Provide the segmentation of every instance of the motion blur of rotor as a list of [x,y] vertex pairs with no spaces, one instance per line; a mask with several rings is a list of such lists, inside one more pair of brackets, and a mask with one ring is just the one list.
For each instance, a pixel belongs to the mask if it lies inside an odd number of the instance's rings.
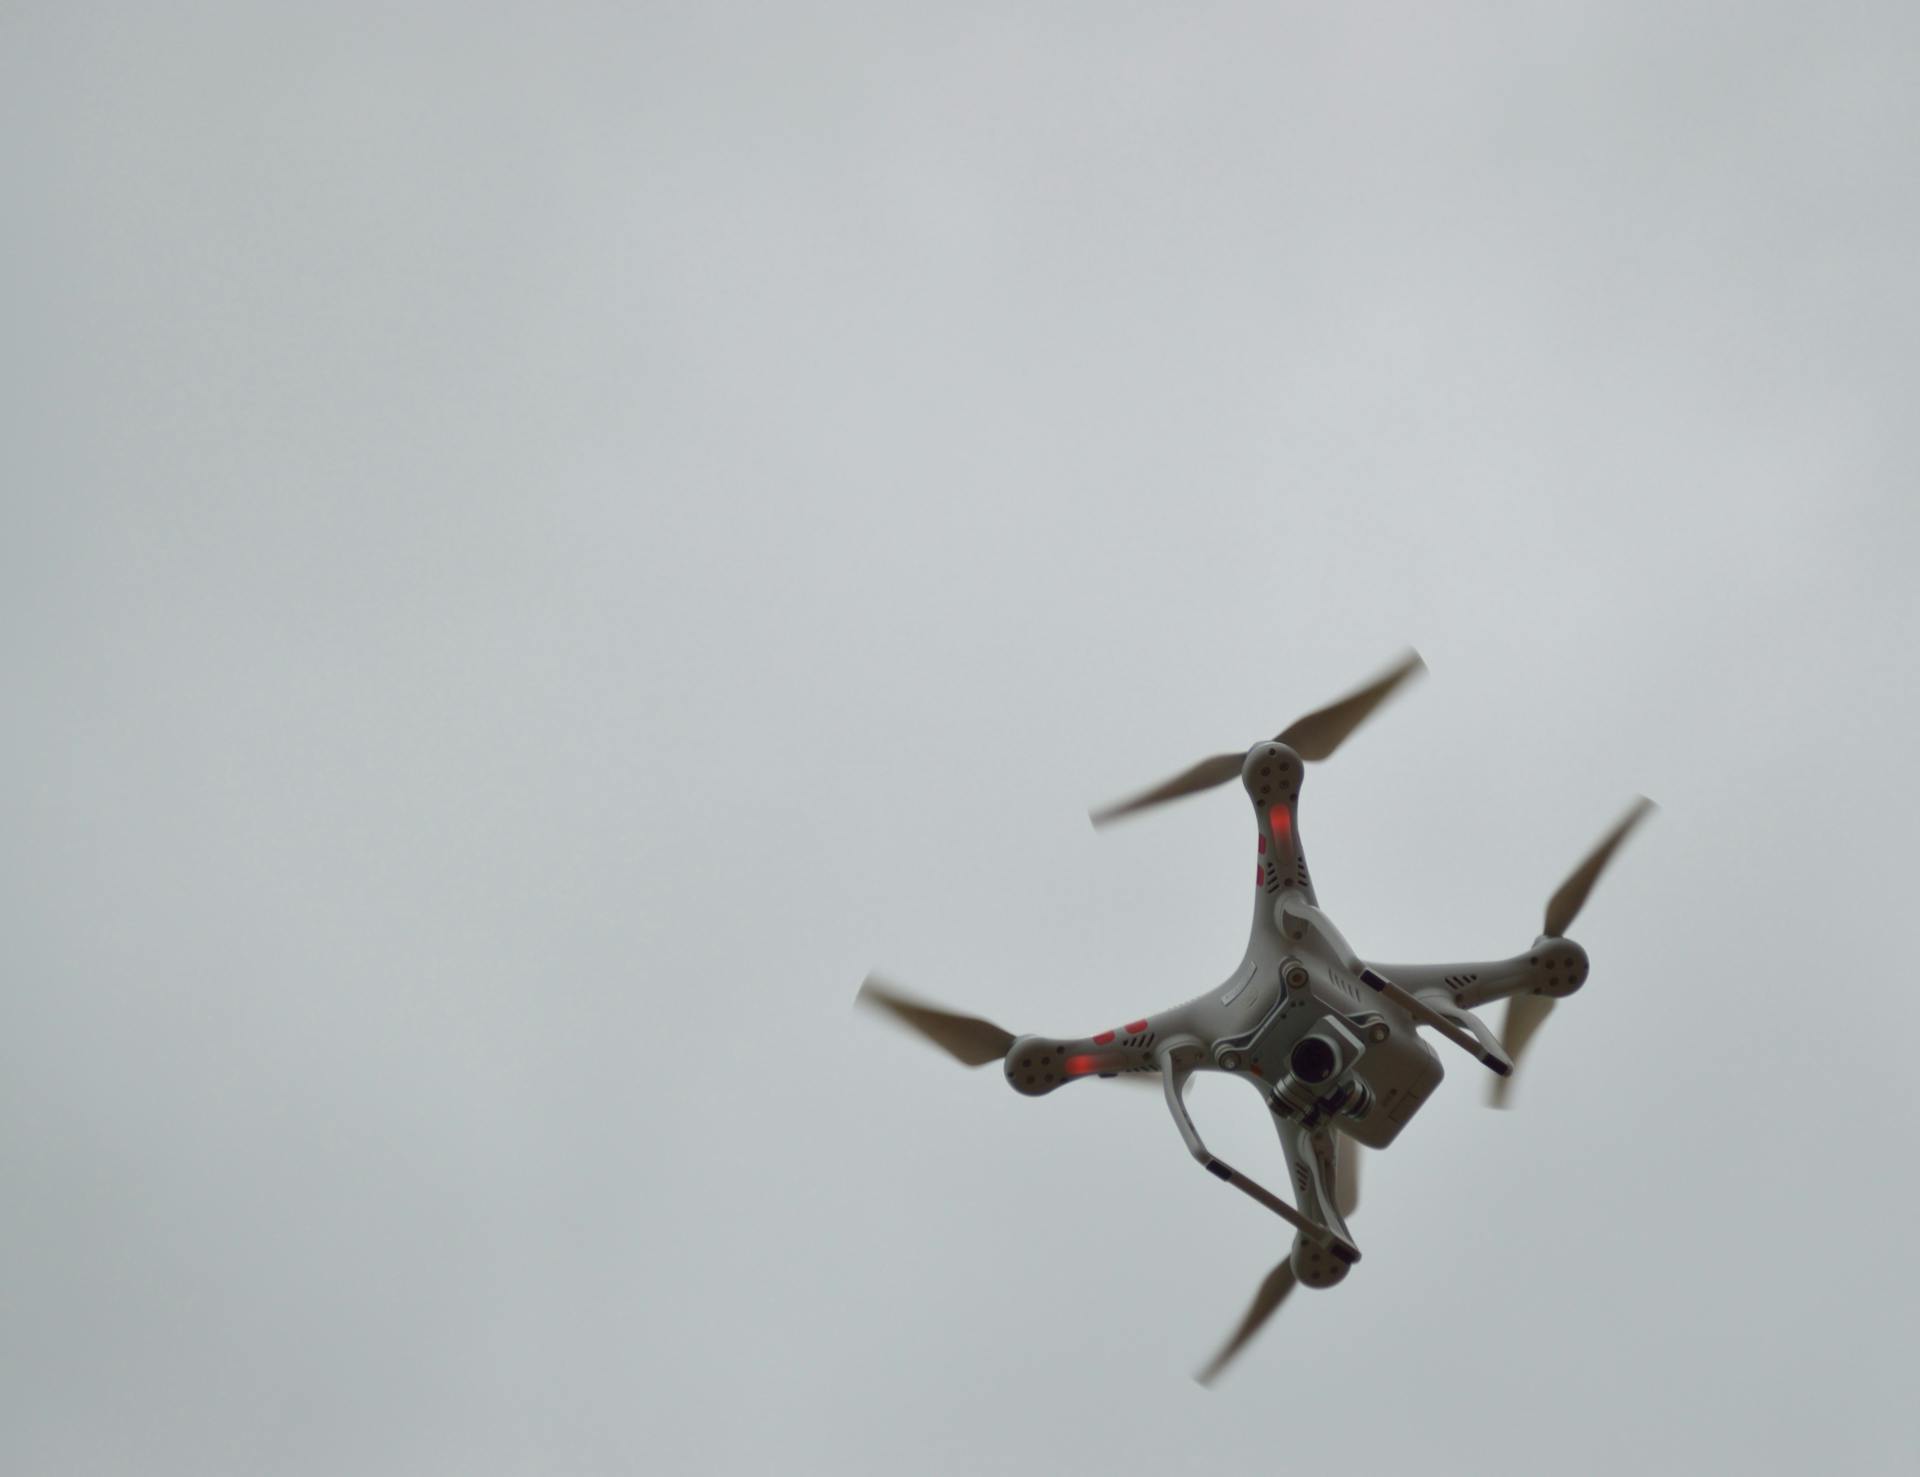
[[[1640,796],[1616,825],[1576,867],[1546,905],[1542,939],[1562,939],[1585,904],[1589,894],[1625,837],[1657,806],[1645,796]],[[1531,991],[1508,997],[1500,1043],[1517,1068],[1523,1052],[1553,1011],[1556,1002],[1553,996]],[[1509,1107],[1514,1078],[1509,1075],[1494,1078],[1489,1086],[1489,1101],[1494,1107]]]
[[[1210,1387],[1229,1364],[1273,1316],[1298,1284],[1290,1256],[1280,1261],[1264,1279],[1240,1322],[1208,1365],[1195,1376],[1196,1383]],[[1338,1187],[1338,1207],[1343,1218],[1352,1216],[1359,1204],[1359,1170],[1361,1151],[1359,1143],[1342,1134],[1337,1141],[1339,1158]]]
[[[1311,762],[1326,760],[1399,686],[1427,669],[1417,651],[1409,650],[1396,664],[1378,678],[1345,697],[1295,721],[1276,736],[1274,742],[1288,746],[1302,759]],[[1147,791],[1089,813],[1097,827],[1165,802],[1227,783],[1241,775],[1247,751],[1237,751],[1209,757]]]
[[[856,1003],[891,1020],[895,1024],[929,1042],[965,1066],[976,1067],[1007,1059],[1018,1038],[988,1020],[939,1007],[916,997],[876,975],[869,975],[856,993]],[[1153,1086],[1158,1076],[1138,1066],[1124,1075],[1117,1071],[1100,1075],[1115,1077],[1129,1084]]]
[[914,998],[872,975],[862,985],[856,998],[861,1003],[887,1014],[967,1066],[979,1066],[1004,1059],[1015,1038],[1013,1034],[983,1019],[946,1010]]

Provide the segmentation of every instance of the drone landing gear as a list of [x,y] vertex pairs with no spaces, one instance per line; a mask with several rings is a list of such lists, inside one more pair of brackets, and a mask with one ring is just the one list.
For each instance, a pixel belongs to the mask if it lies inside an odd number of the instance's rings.
[[[1345,1275],[1345,1269],[1361,1258],[1337,1211],[1331,1214],[1332,1225],[1321,1219],[1311,1218],[1210,1152],[1198,1134],[1181,1094],[1192,1069],[1175,1067],[1170,1052],[1162,1057],[1162,1078],[1164,1094],[1179,1131],[1193,1157],[1213,1175],[1230,1184],[1293,1226],[1304,1241],[1310,1243],[1315,1260],[1340,1269],[1325,1286]],[[1331,1137],[1325,1130],[1301,1131],[1305,1137],[1325,1139],[1328,1158],[1324,1182],[1332,1183]],[[1289,1124],[1281,1124],[1282,1141],[1297,1185],[1302,1178],[1294,1163],[1295,1151],[1288,1143]],[[1314,1194],[1321,1210],[1332,1211],[1331,1197]]]
[[[1297,1120],[1283,1116],[1276,1107],[1275,1123],[1300,1205],[1348,1244],[1352,1245],[1337,1191],[1338,1166],[1335,1134],[1325,1126],[1309,1128]],[[1291,1261],[1298,1280],[1308,1287],[1323,1288],[1335,1285],[1346,1277],[1352,1261],[1338,1256],[1337,1245],[1331,1250],[1302,1236],[1297,1241]]]
[[1359,981],[1398,1006],[1420,1024],[1427,1025],[1471,1055],[1501,1077],[1509,1076],[1513,1069],[1512,1062],[1493,1033],[1469,1011],[1455,1007],[1442,1013],[1420,996],[1409,992],[1369,967],[1361,969]]

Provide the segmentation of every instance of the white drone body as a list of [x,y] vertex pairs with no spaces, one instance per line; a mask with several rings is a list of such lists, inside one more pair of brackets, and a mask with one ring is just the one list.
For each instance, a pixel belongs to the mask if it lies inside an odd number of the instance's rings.
[[[1525,952],[1497,961],[1433,965],[1394,965],[1363,962],[1319,906],[1300,840],[1297,807],[1307,760],[1322,760],[1402,682],[1424,668],[1415,654],[1380,679],[1246,752],[1205,760],[1171,782],[1093,816],[1096,824],[1239,777],[1252,805],[1258,830],[1252,926],[1244,958],[1217,988],[1166,1010],[1080,1039],[1013,1036],[990,1023],[923,1004],[870,977],[859,994],[972,1066],[1002,1059],[1008,1082],[1023,1095],[1040,1097],[1078,1079],[1158,1072],[1175,1124],[1195,1160],[1294,1227],[1292,1253],[1269,1274],[1242,1323],[1200,1379],[1207,1383],[1262,1325],[1296,1282],[1322,1289],[1342,1281],[1361,1256],[1345,1222],[1357,1199],[1355,1144],[1387,1148],[1443,1079],[1443,1063],[1415,1027],[1428,1026],[1497,1074],[1493,1101],[1502,1106],[1514,1060],[1557,999],[1578,990],[1589,973],[1586,951],[1563,935],[1614,849],[1650,806],[1643,798],[1573,873],[1548,904],[1545,930]],[[1196,1070],[1236,1075],[1261,1092],[1279,1133],[1294,1199],[1286,1200],[1209,1152],[1186,1110],[1183,1087]],[[1509,998],[1504,1042],[1475,1015],[1477,1007]]]

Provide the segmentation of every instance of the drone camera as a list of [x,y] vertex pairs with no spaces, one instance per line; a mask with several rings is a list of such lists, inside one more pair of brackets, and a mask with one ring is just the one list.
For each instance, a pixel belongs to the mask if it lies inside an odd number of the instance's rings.
[[1306,1111],[1341,1094],[1341,1080],[1350,1073],[1367,1049],[1361,1037],[1336,1017],[1322,1018],[1288,1048],[1286,1073],[1275,1085],[1276,1095]]
[[1340,1064],[1339,1054],[1331,1042],[1321,1035],[1309,1034],[1296,1043],[1289,1056],[1289,1064],[1292,1074],[1305,1083],[1316,1085],[1324,1082],[1334,1075]]

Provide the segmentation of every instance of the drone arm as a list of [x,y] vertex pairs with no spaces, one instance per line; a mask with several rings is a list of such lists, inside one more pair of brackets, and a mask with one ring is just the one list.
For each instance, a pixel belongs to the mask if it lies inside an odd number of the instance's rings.
[[1339,1255],[1350,1252],[1356,1259],[1358,1254],[1344,1234],[1306,1216],[1262,1186],[1210,1152],[1198,1133],[1184,1102],[1182,1092],[1192,1069],[1174,1066],[1172,1051],[1162,1053],[1161,1064],[1163,1091],[1176,1125],[1190,1153],[1210,1173],[1233,1186],[1280,1217],[1309,1239]]
[[1332,1230],[1337,1239],[1323,1246],[1303,1246],[1297,1250],[1293,1267],[1308,1287],[1330,1286],[1341,1280],[1356,1257],[1347,1254],[1354,1246],[1341,1209],[1343,1192],[1340,1184],[1337,1141],[1341,1136],[1323,1124],[1313,1128],[1276,1114],[1276,1124],[1290,1172],[1304,1209]]
[[1532,991],[1553,995],[1569,994],[1585,981],[1587,962],[1584,950],[1570,939],[1541,937],[1527,952],[1503,960],[1445,964],[1375,965],[1373,969],[1431,1005],[1468,1011],[1509,996]]

